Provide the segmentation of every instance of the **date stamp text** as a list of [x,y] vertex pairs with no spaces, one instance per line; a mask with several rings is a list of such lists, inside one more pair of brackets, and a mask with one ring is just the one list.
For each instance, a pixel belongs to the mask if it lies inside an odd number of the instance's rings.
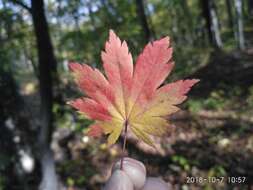
[[233,177],[235,176],[223,177],[192,177],[188,176],[187,178],[186,176],[186,183],[190,184],[197,183],[224,183],[237,184],[241,184],[245,183],[247,179],[245,178],[247,177],[241,176],[237,177],[239,176]]

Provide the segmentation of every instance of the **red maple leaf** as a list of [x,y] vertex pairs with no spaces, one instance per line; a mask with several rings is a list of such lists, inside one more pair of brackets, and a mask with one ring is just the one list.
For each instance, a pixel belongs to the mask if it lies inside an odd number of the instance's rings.
[[108,144],[114,144],[120,135],[124,126],[129,127],[132,132],[139,138],[149,145],[154,145],[149,135],[162,136],[171,127],[166,117],[180,109],[176,105],[180,104],[187,98],[186,94],[194,84],[200,81],[196,79],[188,80],[181,80],[161,86],[162,84],[173,68],[174,64],[171,60],[172,56],[172,49],[170,46],[169,36],[148,44],[146,46],[137,59],[135,66],[133,66],[132,57],[128,50],[128,47],[125,41],[121,41],[111,29],[108,42],[105,45],[105,50],[101,54],[105,76],[98,70],[92,68],[86,64],[70,63],[70,69],[74,72],[77,83],[80,88],[87,96],[70,102],[68,103],[90,119],[95,120],[95,124],[90,126],[89,135],[94,136],[99,136],[104,133],[109,135],[108,140]]

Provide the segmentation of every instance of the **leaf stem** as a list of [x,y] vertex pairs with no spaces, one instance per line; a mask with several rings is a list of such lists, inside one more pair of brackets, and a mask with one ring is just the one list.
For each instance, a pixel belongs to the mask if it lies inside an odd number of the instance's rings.
[[121,160],[120,165],[120,169],[123,170],[123,164],[125,153],[126,147],[127,137],[128,123],[128,122],[127,119],[124,125],[124,139],[122,151]]

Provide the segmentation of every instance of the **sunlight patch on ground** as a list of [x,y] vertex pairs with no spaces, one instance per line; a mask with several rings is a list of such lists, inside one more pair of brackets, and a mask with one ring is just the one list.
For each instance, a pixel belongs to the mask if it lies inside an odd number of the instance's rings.
[[25,95],[29,95],[34,94],[37,90],[37,84],[34,82],[29,82],[25,84],[24,84],[21,89],[21,94]]

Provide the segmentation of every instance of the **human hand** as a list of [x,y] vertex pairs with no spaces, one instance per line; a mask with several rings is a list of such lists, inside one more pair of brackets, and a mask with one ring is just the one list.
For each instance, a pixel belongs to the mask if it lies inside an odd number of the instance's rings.
[[171,189],[162,179],[158,178],[150,177],[146,178],[146,169],[143,163],[134,159],[127,157],[125,157],[123,163],[123,167],[121,171],[120,166],[120,161],[116,162],[113,167],[112,170],[112,174],[108,181],[103,189],[104,190],[169,190]]

